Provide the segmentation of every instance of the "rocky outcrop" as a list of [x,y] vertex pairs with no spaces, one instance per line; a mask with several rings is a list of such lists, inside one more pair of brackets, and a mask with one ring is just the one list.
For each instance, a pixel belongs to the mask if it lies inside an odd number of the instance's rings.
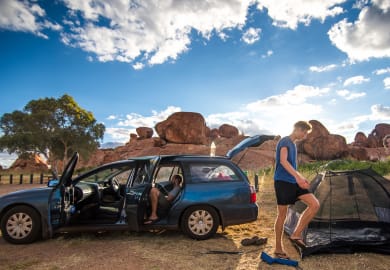
[[211,129],[208,135],[208,137],[212,140],[220,137],[219,134],[219,130],[216,128],[212,128],[214,129]]
[[239,134],[239,130],[234,126],[228,124],[224,124],[219,127],[218,132],[219,136],[226,138],[230,138],[237,137]]
[[355,136],[354,141],[352,144],[354,146],[363,147],[367,147],[368,145],[368,140],[366,135],[362,132],[358,132]]
[[207,126],[206,128],[205,120],[201,114],[192,112],[178,112],[173,114],[163,121],[156,124],[155,129],[160,138],[170,143],[187,144],[204,144],[207,142],[206,133]]
[[313,159],[316,160],[329,160],[341,158],[347,156],[348,152],[347,144],[345,139],[343,136],[331,134],[329,132],[320,122],[315,120],[309,121],[313,128],[311,133],[307,137],[306,139],[302,141],[302,145],[303,151]]
[[46,172],[50,171],[46,163],[42,162],[40,158],[32,154],[31,155],[27,155],[17,159],[15,161],[8,170],[12,171],[25,172],[29,173],[42,172]]
[[[228,151],[247,137],[239,134],[239,130],[234,126],[227,124],[222,125],[218,128],[209,129],[206,125],[203,116],[198,113],[186,112],[179,112],[173,114],[163,121],[156,124],[155,129],[159,137],[153,137],[153,129],[148,127],[140,127],[136,129],[137,134],[131,132],[129,143],[112,149],[99,149],[86,160],[81,159],[77,168],[90,168],[118,160],[141,156],[181,154],[190,154],[209,155],[211,143],[216,143],[216,156],[225,156]],[[297,143],[299,163],[305,163],[314,160],[330,160],[346,157],[361,160],[384,160],[388,154],[382,146],[383,137],[390,133],[390,124],[378,124],[367,138],[363,132],[356,133],[354,141],[351,145],[347,145],[344,137],[330,133],[323,124],[316,120],[310,120],[313,130],[304,141]],[[273,166],[275,162],[275,148],[281,136],[277,136],[274,140],[269,140],[258,146],[248,148],[233,159],[244,170],[252,170]],[[46,165],[38,164],[28,160],[19,159],[10,167],[15,170],[32,172],[47,170]]]
[[136,130],[139,139],[147,139],[152,138],[153,134],[153,129],[148,127],[138,127]]
[[383,138],[388,134],[390,134],[390,124],[380,123],[381,124],[377,124],[373,130],[368,136],[368,147],[373,148],[379,147],[383,147]]

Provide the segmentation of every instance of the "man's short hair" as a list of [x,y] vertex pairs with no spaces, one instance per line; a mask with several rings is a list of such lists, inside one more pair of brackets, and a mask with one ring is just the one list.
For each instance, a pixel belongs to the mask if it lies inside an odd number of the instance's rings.
[[181,184],[183,179],[181,175],[177,174],[173,176],[173,179],[178,179],[179,183],[180,184]]
[[296,129],[298,128],[304,131],[306,131],[304,130],[310,131],[312,130],[312,126],[309,122],[305,121],[299,121],[294,124],[294,128]]

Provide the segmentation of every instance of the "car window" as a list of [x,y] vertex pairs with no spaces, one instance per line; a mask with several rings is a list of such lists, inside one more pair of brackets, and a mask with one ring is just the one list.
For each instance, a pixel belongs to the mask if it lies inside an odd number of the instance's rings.
[[80,180],[80,181],[93,183],[102,183],[111,179],[115,179],[116,180],[121,184],[126,184],[129,177],[133,169],[133,167],[128,165],[127,166],[119,167],[111,167],[100,170],[88,175]]
[[170,180],[173,175],[178,174],[182,175],[182,171],[180,166],[177,164],[161,164],[156,171],[155,178],[154,176],[154,181],[155,183],[166,182]]
[[190,164],[190,171],[192,182],[200,182],[223,181],[230,181],[239,180],[239,178],[236,174],[233,169],[228,166],[224,164],[213,164],[207,163],[209,164]]
[[149,164],[147,163],[142,163],[144,164],[139,164],[139,165],[135,171],[135,176],[133,183],[133,187],[147,183],[148,183],[149,179]]

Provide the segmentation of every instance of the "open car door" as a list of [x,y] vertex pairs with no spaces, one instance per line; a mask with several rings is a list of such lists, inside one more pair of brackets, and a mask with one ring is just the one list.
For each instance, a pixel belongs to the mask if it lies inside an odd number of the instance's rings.
[[228,159],[232,159],[238,154],[249,147],[254,147],[259,146],[266,141],[275,139],[275,136],[269,135],[254,135],[256,136],[249,137],[243,140],[238,144],[230,150],[227,152],[226,156]]
[[160,156],[156,156],[147,158],[137,159],[137,164],[136,169],[131,177],[126,193],[126,212],[128,221],[129,229],[131,230],[140,231],[144,221],[145,212],[149,204],[149,192],[152,186],[153,178],[154,173],[159,164],[160,160]]
[[76,151],[66,166],[63,172],[57,185],[54,187],[53,192],[50,198],[49,208],[50,214],[50,222],[54,230],[66,224],[69,220],[71,214],[74,209],[74,202],[75,198],[74,195],[74,191],[72,183],[72,177],[79,158],[79,155]]

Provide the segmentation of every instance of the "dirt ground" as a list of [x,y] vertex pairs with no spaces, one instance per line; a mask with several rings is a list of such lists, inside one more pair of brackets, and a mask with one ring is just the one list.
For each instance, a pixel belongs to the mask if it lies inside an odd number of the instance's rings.
[[[162,231],[136,233],[132,232],[118,233],[84,234],[61,235],[51,239],[27,245],[9,245],[0,235],[0,269],[48,269],[52,270],[61,269],[148,269],[152,270],[165,269],[189,269],[193,270],[202,269],[224,270],[255,269],[273,270],[293,269],[292,267],[277,265],[269,265],[261,261],[259,257],[262,250],[271,254],[274,246],[273,225],[275,217],[275,202],[271,179],[261,179],[258,200],[260,208],[258,221],[248,224],[229,227],[223,232],[219,231],[214,238],[204,241],[196,241],[188,238],[180,232]],[[390,270],[390,256],[371,253],[341,254],[312,255],[301,260],[297,252],[285,236],[284,242],[286,250],[292,258],[298,260],[301,268],[307,270],[341,270],[345,269],[352,270]],[[261,246],[243,246],[239,243],[244,238],[255,236],[268,237],[268,243]],[[0,195],[15,190],[35,187],[40,185],[2,185],[0,187]],[[235,252],[239,254],[208,254],[215,251]]]

